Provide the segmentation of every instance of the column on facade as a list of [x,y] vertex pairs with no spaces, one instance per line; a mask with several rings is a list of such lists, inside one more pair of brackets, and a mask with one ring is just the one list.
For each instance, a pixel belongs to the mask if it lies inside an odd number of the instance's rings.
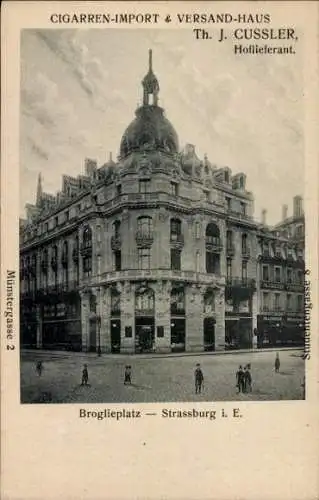
[[135,350],[135,285],[126,280],[121,287],[121,353],[133,353]]
[[90,306],[90,302],[89,293],[85,291],[81,291],[83,292],[80,292],[81,302],[81,320],[82,342],[82,350],[85,351],[88,349],[89,345],[89,328]]
[[199,352],[204,350],[204,334],[203,330],[204,324],[203,290],[201,286],[199,286],[195,284],[185,287],[186,317],[186,332],[185,347],[186,351]]
[[102,286],[99,288],[98,301],[98,309],[97,313],[100,318],[100,345],[102,353],[107,353],[111,352],[111,341],[110,322],[111,300],[111,292],[110,287]]
[[136,230],[137,228],[135,220],[132,220],[132,216],[128,210],[124,210],[122,214],[121,221],[121,261],[122,269],[132,269],[136,268],[136,263],[137,263],[135,251],[136,245],[135,236],[136,238]]
[[41,349],[43,345],[43,321],[42,314],[41,305],[37,304],[36,307],[36,329],[37,327],[36,336],[36,345],[38,349]]
[[215,350],[220,351],[225,349],[225,289],[222,287],[216,290],[215,295],[215,317],[216,321],[215,328]]
[[171,333],[170,304],[170,300],[171,284],[168,282],[158,281],[156,287],[154,287],[155,291],[155,348],[156,352],[171,352]]

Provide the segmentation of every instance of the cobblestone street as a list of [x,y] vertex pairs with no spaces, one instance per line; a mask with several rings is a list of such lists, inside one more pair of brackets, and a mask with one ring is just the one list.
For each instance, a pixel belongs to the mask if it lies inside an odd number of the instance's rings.
[[[95,354],[46,352],[31,351],[22,353],[21,362],[21,402],[26,403],[103,403],[112,402],[116,403],[145,402],[230,401],[234,400],[253,401],[266,400],[294,400],[303,398],[302,386],[304,371],[304,362],[301,357],[303,352],[299,350],[280,351],[281,368],[279,374],[274,371],[275,352],[230,353],[224,354],[158,357],[144,356],[103,355],[99,359]],[[235,375],[238,366],[250,363],[253,382],[252,392],[247,394],[237,394]],[[203,394],[197,395],[194,390],[194,366],[200,362],[205,380]],[[125,364],[132,365],[132,386],[123,385]],[[84,362],[88,364],[89,386],[81,386],[81,375]],[[35,364],[40,358],[43,362],[43,374],[39,377],[36,372]]]

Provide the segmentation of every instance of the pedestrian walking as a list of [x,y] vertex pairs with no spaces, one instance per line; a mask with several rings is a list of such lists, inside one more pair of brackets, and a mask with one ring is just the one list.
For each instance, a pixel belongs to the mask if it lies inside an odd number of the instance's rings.
[[124,385],[131,385],[131,365],[127,365],[125,368],[124,379]]
[[276,353],[275,364],[275,372],[278,373],[280,369],[280,362],[279,353]]
[[82,381],[81,385],[88,385],[88,373],[87,364],[84,364],[84,366],[82,372]]
[[251,392],[252,390],[252,378],[249,367],[251,365],[247,365],[246,367],[245,365],[243,377],[244,379],[244,391],[247,392]]
[[40,375],[41,377],[43,370],[43,365],[42,361],[38,361],[36,364],[36,371],[39,377]]
[[195,393],[201,393],[202,387],[204,383],[204,377],[199,363],[196,364],[195,375]]
[[244,392],[244,373],[241,365],[240,365],[238,370],[236,373],[236,386],[238,389],[238,393],[243,392]]

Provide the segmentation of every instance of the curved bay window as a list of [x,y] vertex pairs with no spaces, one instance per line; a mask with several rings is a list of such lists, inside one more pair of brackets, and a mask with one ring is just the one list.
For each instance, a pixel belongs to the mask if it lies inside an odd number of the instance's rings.
[[88,226],[84,229],[83,233],[82,242],[82,246],[81,250],[83,257],[83,276],[87,278],[91,276],[92,272],[92,229]]
[[220,254],[221,246],[220,237],[220,233],[219,229],[217,225],[213,223],[208,223],[206,230],[206,272],[210,274],[220,274]]
[[153,235],[153,222],[151,217],[147,216],[142,216],[137,219],[137,233],[139,237],[144,238],[151,238]]

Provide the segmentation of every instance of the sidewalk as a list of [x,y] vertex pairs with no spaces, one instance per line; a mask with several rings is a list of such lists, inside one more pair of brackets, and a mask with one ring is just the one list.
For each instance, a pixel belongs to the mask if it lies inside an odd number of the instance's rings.
[[281,347],[254,349],[228,350],[224,351],[193,352],[168,353],[164,353],[126,354],[128,353],[122,354],[102,353],[100,357],[94,352],[83,352],[63,351],[32,349],[21,349],[21,355],[24,359],[36,357],[49,356],[53,358],[69,357],[86,358],[84,359],[93,358],[102,360],[107,358],[114,359],[122,359],[126,357],[132,357],[140,359],[160,358],[187,357],[212,356],[244,354],[246,353],[253,354],[264,352],[298,351],[303,352],[303,348],[298,346],[294,347]]

